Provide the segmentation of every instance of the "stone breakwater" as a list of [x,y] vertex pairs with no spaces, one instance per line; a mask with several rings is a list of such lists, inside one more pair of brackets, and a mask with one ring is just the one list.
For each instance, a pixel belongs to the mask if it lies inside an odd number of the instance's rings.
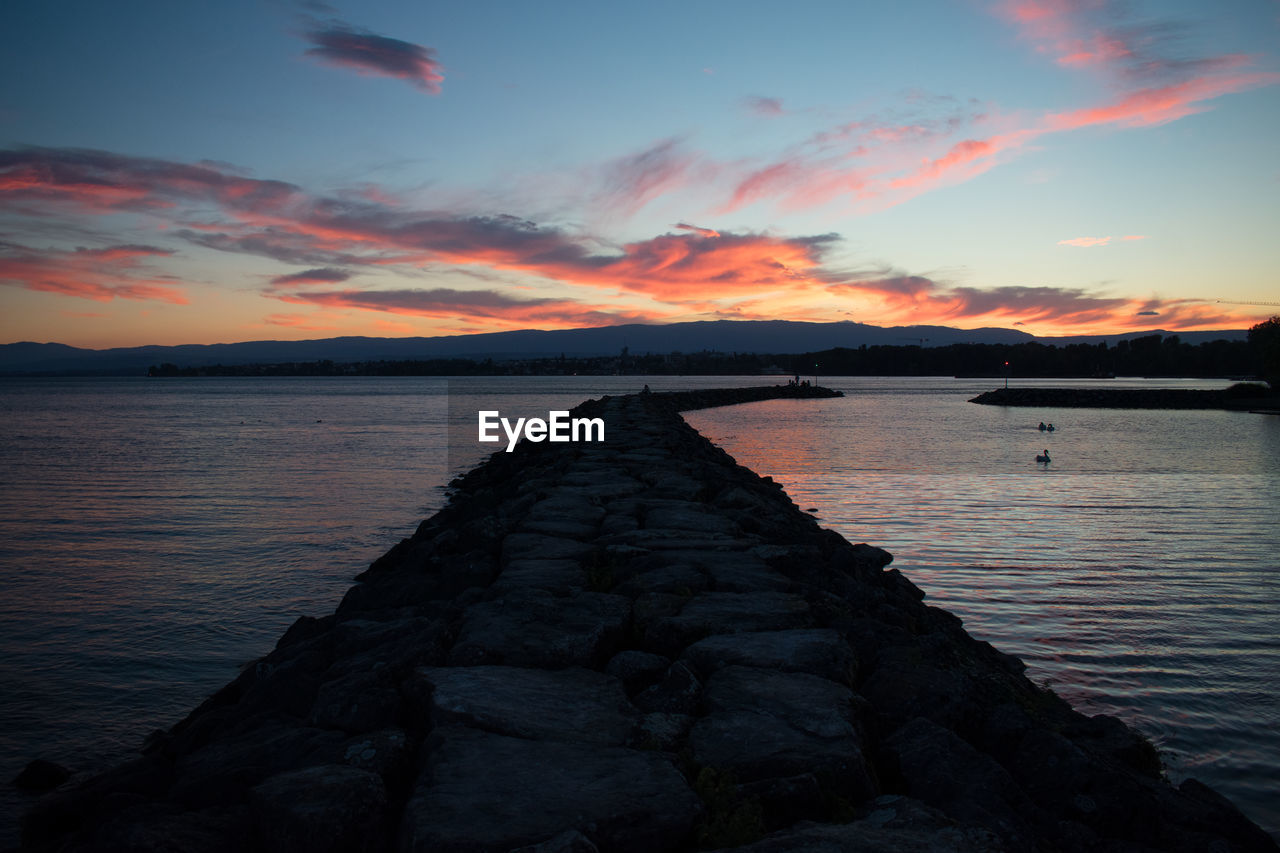
[[1274,843],[1215,792],[1194,781],[1169,785],[1152,746],[1114,718],[1083,716],[1025,678],[1021,662],[967,636],[956,617],[930,606],[879,547],[850,543],[799,510],[777,484],[742,467],[685,424],[675,410],[750,398],[746,391],[632,395],[584,403],[574,414],[607,419],[607,440],[599,444],[528,444],[494,456],[454,482],[449,504],[365,571],[331,616],[299,619],[267,654],[171,730],[151,739],[140,758],[41,801],[24,822],[27,849],[167,851],[674,851],[733,847],[749,851],[1276,850]]
[[1242,392],[1229,390],[1153,389],[1009,388],[1004,388],[982,393],[968,402],[991,405],[1018,406],[1152,409],[1238,409],[1275,408],[1280,402],[1258,385],[1251,389],[1246,385]]

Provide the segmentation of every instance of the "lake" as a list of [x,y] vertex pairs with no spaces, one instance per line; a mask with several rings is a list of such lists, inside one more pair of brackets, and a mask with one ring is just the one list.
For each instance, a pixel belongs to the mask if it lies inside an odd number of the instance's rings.
[[[355,575],[444,503],[446,482],[491,451],[468,440],[479,408],[539,414],[605,393],[768,384],[769,377],[504,377],[458,379],[456,378],[0,379],[0,770],[11,779],[29,759],[41,756],[87,772],[128,757],[148,732],[172,725],[251,660],[267,652],[296,616],[331,613]],[[971,633],[1025,659],[1031,679],[1051,686],[1087,713],[1115,713],[1160,745],[1173,779],[1192,774],[1226,794],[1274,835],[1280,827],[1273,791],[1280,789],[1280,557],[1280,418],[1232,412],[996,408],[966,403],[995,380],[823,377],[822,383],[847,392],[845,399],[769,402],[689,413],[689,422],[751,469],[780,481],[796,502],[851,540],[885,547],[931,602],[960,615]],[[0,797],[0,845],[13,844],[22,797],[6,785]],[[1114,380],[1100,383],[1022,382],[1049,385],[1222,387],[1214,382]],[[1033,461],[1046,448],[1054,460],[1046,467]],[[1058,428],[1049,435],[1035,428],[1042,419]]]

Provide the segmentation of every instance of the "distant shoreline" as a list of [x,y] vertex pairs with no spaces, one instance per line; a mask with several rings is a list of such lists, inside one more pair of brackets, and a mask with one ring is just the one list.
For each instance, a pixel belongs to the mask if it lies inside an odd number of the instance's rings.
[[1280,396],[1262,384],[1244,383],[1222,390],[1079,388],[1002,388],[980,394],[968,402],[986,405],[1026,407],[1030,406],[1084,408],[1148,409],[1218,409],[1252,411],[1262,410],[1271,411],[1280,410]]

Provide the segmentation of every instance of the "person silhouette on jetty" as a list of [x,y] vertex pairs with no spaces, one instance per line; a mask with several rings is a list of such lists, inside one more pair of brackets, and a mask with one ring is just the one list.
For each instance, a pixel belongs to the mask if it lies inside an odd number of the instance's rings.
[[1049,451],[1045,449],[1042,455],[1036,455],[1036,463],[1042,463],[1046,465],[1050,463]]

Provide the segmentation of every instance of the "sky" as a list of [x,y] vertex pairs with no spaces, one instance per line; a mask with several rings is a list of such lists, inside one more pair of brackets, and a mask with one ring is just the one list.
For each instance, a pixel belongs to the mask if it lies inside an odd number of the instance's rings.
[[390,337],[720,319],[770,319],[1017,328],[1039,336],[1249,327],[1280,311],[1280,0],[1211,3],[1063,0],[611,3],[443,2],[85,2],[81,0],[8,0],[0,29],[0,342],[49,341],[94,348],[363,335]]

